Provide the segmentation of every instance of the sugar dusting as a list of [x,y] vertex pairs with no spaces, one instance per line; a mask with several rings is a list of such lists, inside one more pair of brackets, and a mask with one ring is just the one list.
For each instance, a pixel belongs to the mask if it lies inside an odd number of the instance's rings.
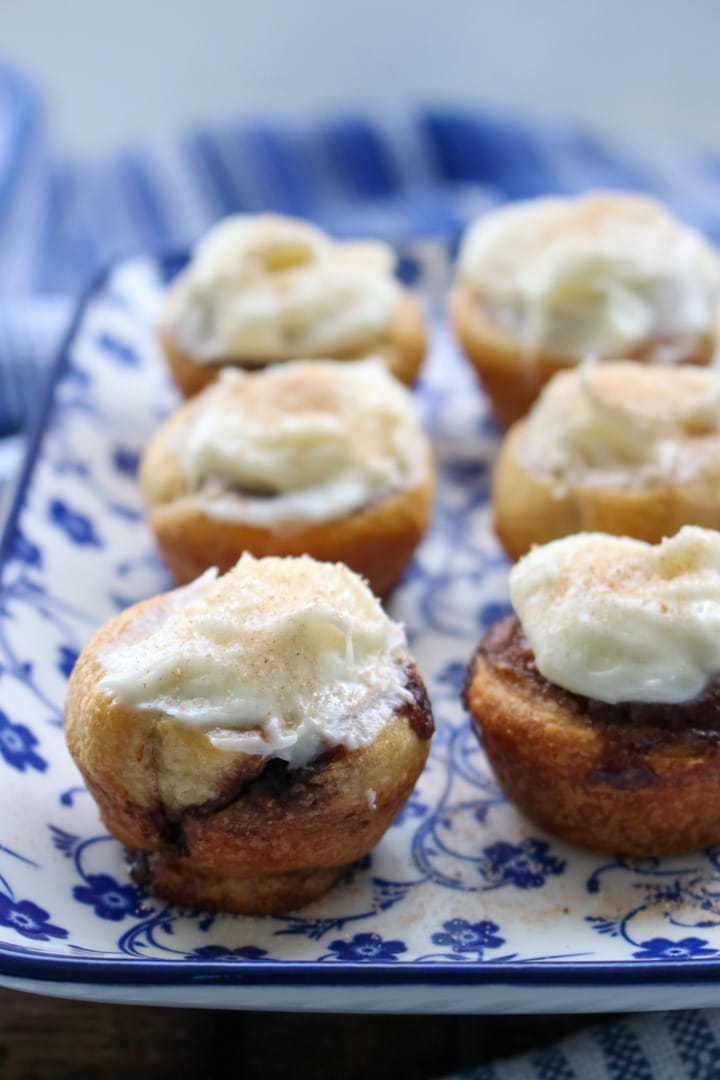
[[331,361],[293,362],[250,374],[228,368],[189,412],[181,447],[176,451],[182,459],[196,500],[209,517],[264,527],[338,519],[361,508],[390,491],[403,490],[420,482],[430,454],[409,392],[392,377],[381,360],[370,358],[347,365]]
[[512,601],[532,649],[538,670],[550,681],[569,690],[604,702],[685,702],[699,695],[710,680],[720,673],[720,534],[688,525],[674,537],[654,546],[640,541],[597,534],[580,534],[534,549],[512,569],[510,583]]
[[277,756],[295,765],[305,764],[331,745],[343,745],[352,750],[372,743],[400,705],[411,699],[406,684],[407,645],[402,627],[389,619],[362,579],[342,565],[320,564],[311,559],[257,559],[245,554],[229,574],[181,589],[139,636],[115,641],[102,657],[105,673],[100,685],[128,706],[158,711],[204,731],[220,750]]
[[547,387],[528,418],[518,446],[518,456],[525,467],[536,474],[551,478],[556,487],[564,490],[579,486],[636,488],[686,482],[709,468],[720,468],[720,375],[714,370],[649,366],[625,361],[583,366],[579,370],[560,374]]
[[602,356],[620,355],[640,344],[657,345],[658,359],[681,360],[699,336],[712,331],[720,292],[720,272],[714,251],[699,233],[674,218],[662,205],[646,197],[619,193],[593,193],[575,198],[548,197],[517,203],[481,217],[466,233],[460,255],[460,277],[495,307],[505,311],[501,321],[523,344],[529,358],[544,348],[574,360],[592,351]]
[[308,222],[277,215],[238,215],[221,220],[197,245],[191,261],[172,287],[166,312],[167,331],[197,363],[209,363],[236,358],[261,367],[265,361],[308,355],[332,355],[332,350],[358,347],[384,333],[395,316],[399,289],[394,277],[394,254],[389,246],[379,242],[337,242]]

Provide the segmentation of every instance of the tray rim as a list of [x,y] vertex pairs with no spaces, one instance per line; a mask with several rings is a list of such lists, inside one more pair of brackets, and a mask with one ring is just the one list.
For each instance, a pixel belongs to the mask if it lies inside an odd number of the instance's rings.
[[[193,961],[67,956],[16,947],[0,940],[0,977],[36,983],[126,987],[179,987],[197,986],[355,988],[390,986],[486,988],[493,986],[537,988],[588,987],[595,989],[720,985],[720,957],[682,960],[587,961],[415,961],[383,962],[242,960]],[[188,249],[162,249],[129,252],[111,259],[93,275],[78,297],[70,321],[46,377],[39,407],[30,429],[21,467],[0,533],[0,587],[52,410],[58,384],[68,364],[70,353],[87,311],[94,298],[124,263],[148,262],[165,271],[184,265],[190,255]]]

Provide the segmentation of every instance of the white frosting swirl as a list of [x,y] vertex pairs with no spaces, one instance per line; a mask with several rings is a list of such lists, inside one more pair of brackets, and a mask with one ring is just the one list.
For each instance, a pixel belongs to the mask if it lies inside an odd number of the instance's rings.
[[232,570],[219,579],[212,570],[191,585],[169,594],[168,601],[132,627],[130,634],[114,642],[101,658],[105,673],[99,685],[126,706],[159,712],[181,723],[207,730],[210,741],[219,749],[281,758],[294,766],[304,765],[332,746],[342,745],[352,750],[370,745],[391,719],[395,710],[413,699],[406,685],[407,644],[402,626],[390,620],[361,578],[342,564],[320,564],[311,559],[255,559],[246,553]]
[[478,301],[501,328],[521,342],[528,356],[545,349],[571,359],[584,355],[625,356],[640,346],[654,345],[654,358],[670,362],[681,358],[702,336],[715,330],[720,293],[720,271],[715,253],[699,233],[676,220],[667,210],[651,199],[635,195],[605,193],[573,198],[547,197],[510,205],[480,218],[468,230],[460,251],[460,277],[478,291]]
[[688,525],[674,537],[654,546],[637,540],[592,533],[575,535],[535,548],[515,565],[510,576],[511,600],[521,622],[541,674],[551,682],[579,694],[608,703],[631,702],[679,703],[694,699],[720,671],[720,533]]
[[429,448],[415,413],[410,393],[388,373],[382,361],[370,359],[350,364],[317,361],[289,363],[249,374],[226,368],[219,381],[203,393],[202,407],[193,411],[189,427],[177,434],[177,452],[183,454],[190,482],[204,513],[215,519],[268,528],[329,521],[345,517],[393,491],[404,490],[420,482],[428,466]]
[[517,447],[517,456],[529,471],[551,477],[560,488],[578,485],[639,487],[646,484],[681,482],[700,472],[710,455],[714,461],[720,460],[720,375],[715,371],[697,367],[661,367],[629,362],[605,362],[558,374],[552,379],[529,414]]
[[191,262],[177,279],[169,293],[164,323],[169,334],[197,364],[236,360],[255,365],[305,355],[327,355],[371,343],[386,331],[395,317],[399,286],[393,276],[395,259],[391,248],[380,242],[337,242],[307,222],[273,215],[233,215],[214,226],[195,248]]

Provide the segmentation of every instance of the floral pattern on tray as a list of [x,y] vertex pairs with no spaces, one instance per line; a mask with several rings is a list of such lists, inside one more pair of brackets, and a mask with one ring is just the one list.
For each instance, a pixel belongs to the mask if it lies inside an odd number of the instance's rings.
[[[472,376],[440,323],[417,395],[435,449],[440,475],[435,521],[390,608],[404,622],[432,699],[438,725],[430,760],[416,791],[378,847],[327,897],[303,911],[261,919],[185,913],[144,895],[131,882],[121,846],[106,834],[65,748],[61,726],[65,689],[74,661],[92,631],[122,607],[170,586],[145,525],[135,474],[144,443],[177,400],[153,340],[152,328],[161,288],[179,262],[147,258],[122,262],[90,292],[62,360],[51,406],[16,519],[8,532],[0,602],[0,972],[6,956],[153,960],[187,964],[280,965],[316,961],[354,970],[376,964],[413,965],[425,972],[439,962],[500,968],[503,964],[564,965],[629,962],[637,966],[705,962],[720,957],[720,847],[676,859],[628,862],[589,855],[552,839],[520,817],[503,798],[459,702],[465,666],[483,630],[508,611],[507,564],[492,533],[488,501],[491,469],[500,441]],[[437,254],[424,252],[404,263],[422,282],[441,277]]]

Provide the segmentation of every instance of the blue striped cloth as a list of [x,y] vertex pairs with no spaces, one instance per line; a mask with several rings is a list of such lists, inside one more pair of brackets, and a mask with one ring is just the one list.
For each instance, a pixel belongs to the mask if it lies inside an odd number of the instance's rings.
[[681,1011],[644,1016],[632,1016],[585,1030],[562,1040],[523,1055],[471,1068],[444,1080],[717,1080],[720,1075],[720,1010]]

